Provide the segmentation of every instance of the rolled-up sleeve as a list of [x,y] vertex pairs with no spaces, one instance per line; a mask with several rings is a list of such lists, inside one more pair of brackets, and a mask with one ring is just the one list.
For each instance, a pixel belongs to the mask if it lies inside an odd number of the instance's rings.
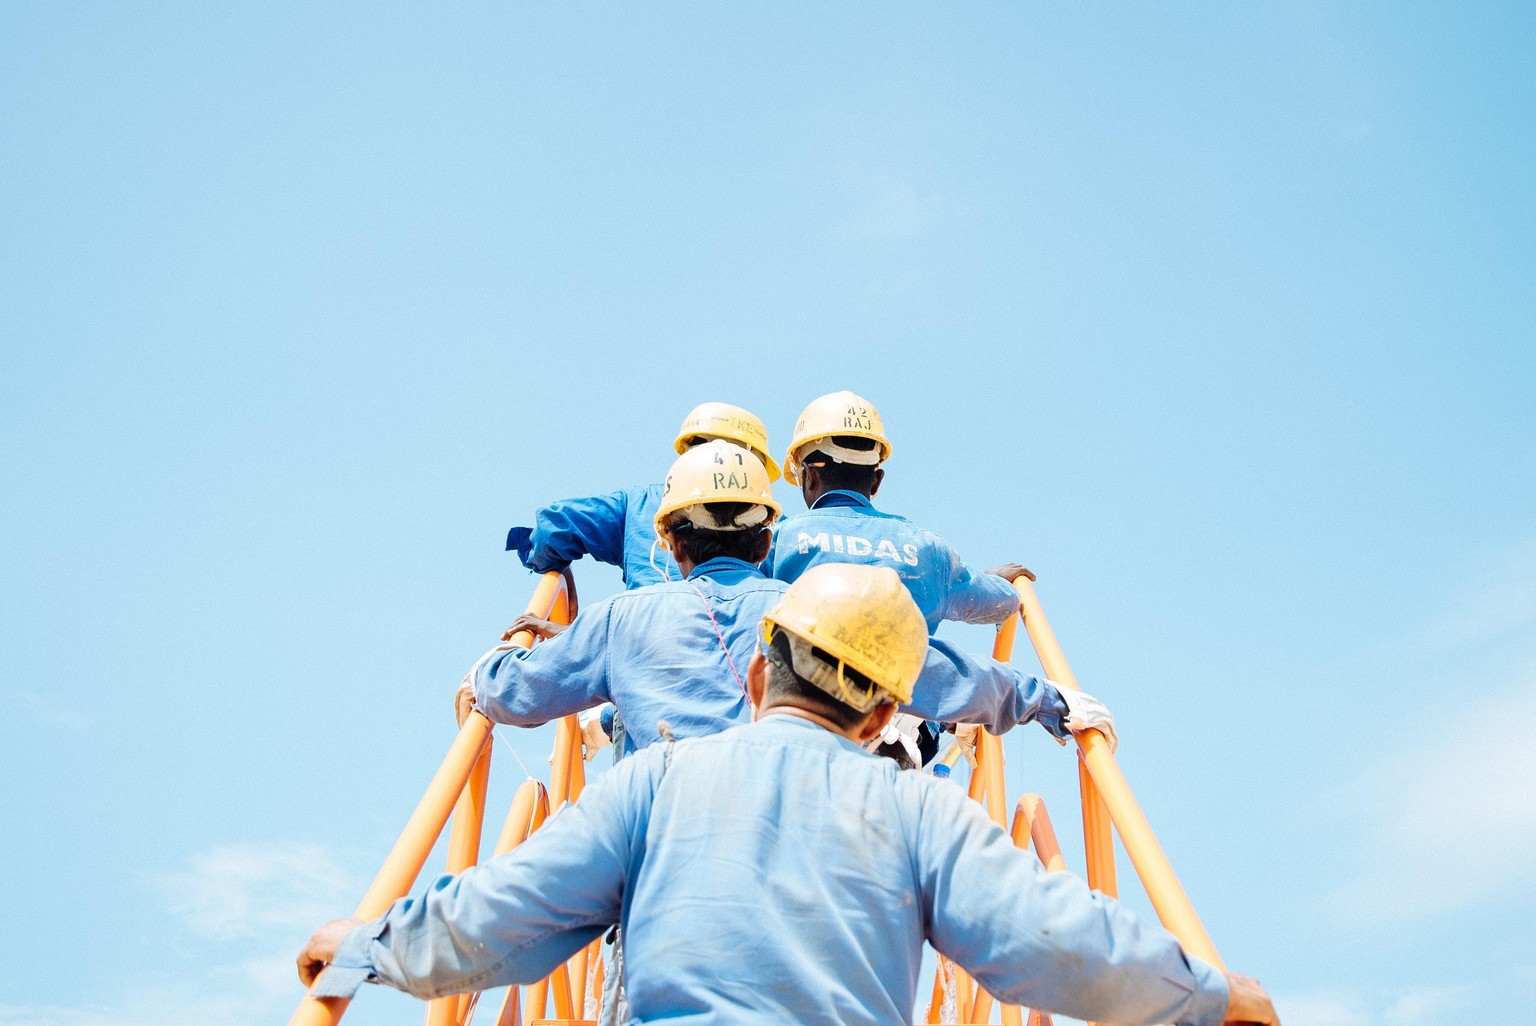
[[659,776],[661,749],[627,760],[595,782],[577,803],[564,809],[514,851],[459,874],[441,876],[420,895],[397,900],[384,916],[355,930],[339,945],[336,958],[310,991],[315,997],[350,997],[363,981],[381,983],[422,998],[536,982],[621,918],[626,883],[634,861],[635,838],[642,836]]
[[946,620],[980,624],[994,624],[1003,622],[1020,608],[1019,596],[1012,583],[999,576],[974,569],[961,561],[951,550],[949,554],[950,577],[947,586],[941,618]]
[[928,652],[922,672],[914,686],[913,700],[905,708],[915,715],[944,722],[979,723],[999,735],[1021,724],[1036,720],[1056,737],[1070,737],[1063,722],[1068,710],[1058,690],[1049,682],[1020,672],[1013,667],[989,658],[981,659],[970,656],[944,640],[930,639]]
[[494,722],[522,726],[533,726],[613,700],[609,692],[609,655],[608,634],[611,617],[611,601],[604,601],[582,612],[564,632],[531,648],[498,649],[486,654],[472,670],[476,707]]
[[625,522],[629,504],[626,491],[620,490],[605,495],[560,500],[537,510],[534,528],[513,528],[508,534],[507,549],[517,551],[524,566],[536,572],[561,571],[585,554],[610,565],[623,565]]
[[970,972],[991,993],[1004,1002],[1084,1019],[1136,1026],[1171,1023],[1181,1026],[1220,1026],[1228,1003],[1228,989],[1222,972],[1186,954],[1173,936],[1158,925],[1147,923],[1068,873],[1046,873],[1033,855],[1019,848],[956,787],[923,787],[925,808],[910,829],[918,839],[915,853],[922,900],[933,946]]

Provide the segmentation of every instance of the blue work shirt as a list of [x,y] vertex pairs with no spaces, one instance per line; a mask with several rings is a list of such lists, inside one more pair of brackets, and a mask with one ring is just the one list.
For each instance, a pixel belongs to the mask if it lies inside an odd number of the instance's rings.
[[[623,721],[625,752],[641,749],[659,739],[658,722],[665,720],[676,738],[705,737],[752,718],[744,685],[748,664],[757,649],[761,620],[789,585],[766,577],[760,569],[736,558],[717,558],[697,566],[686,581],[652,585],[615,595],[582,610],[566,631],[532,648],[503,648],[487,653],[472,670],[476,707],[494,722],[530,727],[610,701]],[[1054,685],[991,659],[976,659],[940,639],[932,639],[908,712],[947,722],[982,723],[998,735],[1036,718],[1054,735],[1065,738],[1066,705]]]
[[517,552],[524,566],[538,573],[561,571],[584,555],[621,568],[628,589],[682,578],[671,553],[657,544],[653,520],[662,500],[662,484],[625,488],[605,495],[557,501],[536,511],[534,528],[514,527],[509,532],[505,549]]
[[1018,595],[1011,583],[998,576],[971,569],[942,539],[899,516],[875,509],[868,497],[852,491],[834,490],[821,495],[810,509],[783,519],[776,527],[774,545],[767,565],[774,577],[791,583],[815,564],[833,562],[892,567],[910,590],[933,633],[942,619],[974,623],[1001,623],[1020,607]]
[[614,923],[622,923],[630,1023],[904,1025],[912,1023],[926,938],[1001,1001],[1089,1020],[1140,1026],[1159,1023],[1220,1026],[1229,997],[1223,974],[1188,955],[1164,928],[1141,920],[1069,873],[1046,873],[1032,852],[1018,848],[956,785],[867,754],[845,738],[792,715],[772,715],[711,738],[661,745],[620,763],[514,851],[456,876],[440,876],[422,896],[398,900],[385,916],[348,934],[312,994],[349,998],[366,978],[427,998],[539,980]]

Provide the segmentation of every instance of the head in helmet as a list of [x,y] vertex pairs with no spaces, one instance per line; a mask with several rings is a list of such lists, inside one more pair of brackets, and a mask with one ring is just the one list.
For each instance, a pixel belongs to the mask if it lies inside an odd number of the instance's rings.
[[766,427],[760,419],[743,408],[725,403],[709,402],[695,407],[683,420],[674,444],[675,450],[680,455],[695,446],[711,440],[721,439],[735,443],[752,451],[765,466],[770,482],[779,480],[781,470],[768,453],[768,439]]
[[776,707],[795,710],[862,742],[880,737],[897,704],[909,701],[926,658],[928,639],[927,624],[906,586],[891,568],[846,564],[823,564],[812,567],[787,589],[777,606],[763,619],[763,645],[750,670],[748,685],[759,713]]
[[841,391],[820,397],[807,406],[798,419],[785,461],[785,476],[791,483],[800,485],[808,507],[827,491],[846,490],[872,496],[878,491],[884,472],[881,465],[890,456],[891,446],[885,435],[879,413],[868,401],[851,392]]
[[772,495],[767,468],[751,450],[724,440],[712,440],[689,448],[676,459],[665,480],[662,501],[654,522],[657,538],[670,550],[685,575],[705,561],[723,556],[741,559],[756,565],[766,558],[771,539],[771,526],[781,510]]

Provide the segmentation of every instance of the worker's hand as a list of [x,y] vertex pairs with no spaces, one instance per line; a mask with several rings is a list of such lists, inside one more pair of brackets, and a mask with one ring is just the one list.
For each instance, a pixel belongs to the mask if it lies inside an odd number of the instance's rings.
[[604,729],[602,713],[606,705],[583,711],[578,718],[581,728],[584,748],[583,753],[584,760],[590,762],[600,749],[612,745],[612,739]]
[[455,696],[455,712],[457,724],[461,727],[475,706],[474,689],[472,676],[467,675],[461,682]]
[[310,987],[323,969],[333,960],[338,946],[352,930],[363,924],[359,919],[335,919],[323,926],[313,934],[297,958],[298,977],[306,988]]
[[950,725],[950,729],[955,737],[957,745],[960,749],[960,754],[964,756],[969,764],[975,765],[976,761],[975,753],[978,739],[981,728],[979,724],[970,724],[956,723]]
[[1279,1026],[1280,1021],[1269,996],[1256,979],[1228,971],[1225,975],[1229,986],[1230,996],[1224,1023],[1234,1026],[1245,1024],[1258,1024],[1262,1026]]
[[1089,729],[1098,729],[1109,743],[1111,752],[1116,750],[1118,743],[1113,716],[1102,702],[1087,693],[1057,685],[1057,689],[1068,707],[1068,713],[1063,724],[1075,734]]
[[1020,564],[1009,562],[987,569],[988,574],[1002,577],[1011,583],[1021,576],[1032,582],[1036,580],[1036,575]]
[[542,639],[549,639],[561,633],[567,629],[567,625],[558,624],[530,613],[523,613],[503,632],[502,641],[510,641],[514,635],[522,631],[527,631]]

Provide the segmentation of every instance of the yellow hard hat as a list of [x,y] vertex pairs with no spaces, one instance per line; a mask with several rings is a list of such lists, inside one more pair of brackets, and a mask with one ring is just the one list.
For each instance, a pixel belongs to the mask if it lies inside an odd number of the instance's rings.
[[[901,703],[911,702],[914,685],[925,663],[929,639],[926,620],[898,574],[892,568],[828,562],[811,567],[786,590],[778,604],[763,618],[763,639],[771,644],[776,628],[790,635],[795,672],[842,702],[862,712],[874,707],[887,695]],[[845,679],[844,666],[867,677],[874,686],[865,689]],[[820,659],[807,648],[826,653]]]
[[891,446],[885,435],[879,413],[868,401],[848,390],[820,396],[805,408],[797,421],[784,464],[784,476],[792,484],[799,484],[803,455],[813,448],[829,448],[826,444],[817,447],[813,444],[837,436],[848,436],[871,439],[877,444],[873,451],[829,450],[833,457],[845,462],[878,464],[889,458]]
[[724,403],[710,402],[695,407],[684,419],[674,444],[676,452],[681,454],[701,440],[722,439],[735,442],[753,451],[766,467],[770,482],[779,480],[781,470],[768,453],[768,435],[764,422],[744,408]]
[[[665,546],[665,529],[679,511],[696,526],[712,530],[741,530],[769,526],[782,510],[773,497],[767,471],[761,460],[749,449],[728,441],[718,439],[692,447],[679,456],[666,477],[661,505],[654,519],[656,533]],[[704,507],[716,503],[748,503],[750,508],[728,521],[720,521]]]

